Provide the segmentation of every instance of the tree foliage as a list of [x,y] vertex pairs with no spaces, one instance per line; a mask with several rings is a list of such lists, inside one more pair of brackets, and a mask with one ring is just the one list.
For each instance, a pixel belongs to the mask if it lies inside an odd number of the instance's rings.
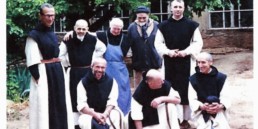
[[[210,10],[214,10],[214,8],[222,8],[224,6],[228,6],[230,2],[229,0],[185,0],[185,4],[188,8],[187,7],[187,12],[185,13],[189,13],[192,17],[192,13],[196,13],[199,16],[201,16],[201,11],[202,13],[205,9]],[[230,0],[233,1],[237,1],[235,0]]]
[[[7,17],[6,21],[7,25],[7,53],[13,55],[14,58],[8,58],[7,64],[9,62],[13,62],[13,60],[18,60],[16,59],[24,58],[24,48],[26,36],[26,34],[37,24],[38,20],[38,16],[39,10],[40,5],[44,3],[46,1],[44,0],[7,0]],[[55,6],[56,12],[58,14],[62,13],[67,11],[67,6],[65,0],[55,0],[57,1],[52,0],[48,2],[52,4]]]
[[[76,20],[81,18],[91,22],[90,27],[90,31],[95,31],[99,29],[104,23],[106,23],[113,17],[120,13],[121,10],[126,11],[133,11],[137,6],[141,5],[150,6],[151,2],[153,2],[156,0],[75,0],[14,0],[7,0],[7,36],[7,50],[8,54],[19,55],[13,57],[20,57],[24,58],[24,49],[26,34],[35,26],[38,21],[38,10],[40,5],[46,1],[54,6],[56,11],[56,21],[65,16],[66,16],[66,25],[68,30],[71,30]],[[212,10],[215,7],[221,7],[227,4],[222,2],[228,0],[184,0],[187,7],[186,14],[191,16],[192,13],[195,13],[200,16],[202,11],[206,9]],[[94,17],[99,14],[103,12],[103,16],[97,19]],[[95,18],[94,22],[89,21]]]

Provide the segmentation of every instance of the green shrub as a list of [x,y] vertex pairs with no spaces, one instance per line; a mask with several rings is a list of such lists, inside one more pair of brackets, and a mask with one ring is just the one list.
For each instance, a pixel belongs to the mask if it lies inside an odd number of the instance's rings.
[[[16,102],[23,101],[25,99],[27,99],[28,95],[29,88],[31,76],[28,70],[25,66],[19,65],[15,65],[12,67],[7,69],[7,99],[8,99],[12,100]],[[25,92],[27,93],[24,93]]]

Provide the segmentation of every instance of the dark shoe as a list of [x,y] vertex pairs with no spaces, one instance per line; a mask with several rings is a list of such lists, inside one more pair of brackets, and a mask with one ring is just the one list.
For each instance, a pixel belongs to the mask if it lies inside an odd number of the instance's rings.
[[191,125],[187,122],[189,121],[183,120],[182,124],[181,122],[180,125],[180,129],[191,129]]

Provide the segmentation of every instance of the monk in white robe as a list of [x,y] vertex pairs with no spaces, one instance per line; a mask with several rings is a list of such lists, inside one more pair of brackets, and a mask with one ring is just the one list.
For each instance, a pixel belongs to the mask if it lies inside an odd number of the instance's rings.
[[192,118],[195,123],[196,129],[230,129],[228,122],[228,113],[230,105],[230,100],[228,94],[231,93],[227,91],[228,85],[226,81],[226,75],[218,71],[216,67],[212,66],[213,61],[212,57],[209,53],[203,52],[197,56],[197,62],[198,66],[196,68],[196,73],[190,77],[189,97],[189,101],[192,111]]
[[161,72],[153,69],[152,69],[147,72],[146,77],[140,84],[137,88],[133,96],[132,102],[131,111],[125,120],[125,129],[179,129],[179,126],[177,114],[177,110],[175,104],[179,104],[180,102],[180,97],[178,93],[172,88],[169,82],[163,80],[163,76]]
[[59,57],[58,59],[59,54],[58,41],[57,37],[54,33],[51,28],[55,18],[55,10],[53,6],[45,2],[40,8],[40,22],[33,30],[29,32],[28,37],[26,41],[25,51],[26,57],[26,64],[32,76],[30,84],[29,106],[30,110],[29,112],[30,122],[30,129],[73,129],[72,109],[71,104],[69,89],[66,81],[64,77],[64,70],[61,63]]
[[88,72],[82,79],[79,83],[77,89],[77,104],[78,102],[77,108],[81,115],[80,116],[78,122],[81,129],[122,129],[122,113],[117,104],[118,94],[118,86],[116,80],[105,73],[107,63],[105,59],[101,58],[94,58],[92,64],[92,72]]

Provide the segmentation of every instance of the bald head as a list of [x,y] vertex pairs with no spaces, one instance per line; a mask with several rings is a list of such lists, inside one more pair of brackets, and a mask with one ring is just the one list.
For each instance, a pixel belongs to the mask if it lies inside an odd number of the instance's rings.
[[104,58],[100,57],[96,58],[95,57],[92,61],[91,67],[92,65],[92,67],[97,64],[102,64],[106,66],[107,62]]
[[83,19],[80,19],[76,21],[75,26],[83,26],[88,27],[88,25],[87,21]]
[[157,70],[153,69],[151,69],[147,72],[146,77],[149,78],[161,78],[161,80],[163,76],[161,72]]
[[163,75],[160,71],[153,69],[151,69],[147,72],[146,77],[146,83],[148,83],[149,88],[154,89],[158,89],[162,87],[163,81]]

